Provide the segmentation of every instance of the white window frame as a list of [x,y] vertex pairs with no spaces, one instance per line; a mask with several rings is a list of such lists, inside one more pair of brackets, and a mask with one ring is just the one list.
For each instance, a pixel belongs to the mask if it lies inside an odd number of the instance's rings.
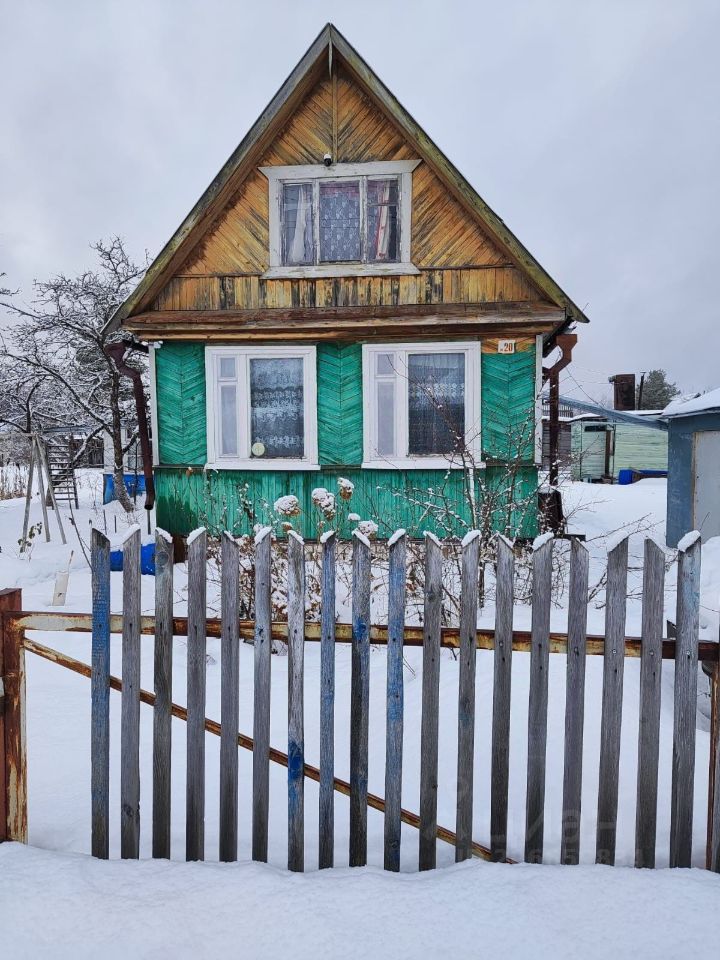
[[[421,272],[411,262],[412,196],[412,172],[421,160],[410,160],[320,165],[263,166],[258,169],[268,178],[269,192],[269,268],[263,276],[268,279],[417,274]],[[398,207],[400,240],[400,261],[391,263],[330,263],[295,265],[282,265],[281,207],[283,183],[328,181],[364,178],[398,177],[399,201]],[[315,230],[317,235],[317,205],[314,198]],[[365,205],[361,203],[361,218]]]
[[[205,357],[207,391],[206,414],[208,454],[207,468],[222,470],[226,469],[257,470],[319,470],[317,443],[317,413],[316,346],[224,346],[206,348]],[[304,456],[300,458],[251,458],[250,453],[251,418],[249,366],[250,359],[270,359],[301,358],[303,363]],[[220,429],[219,379],[218,374],[220,359],[228,356],[236,358],[238,401],[238,457],[221,456]]]
[[409,354],[448,353],[463,353],[465,357],[465,446],[473,458],[475,467],[482,467],[481,412],[481,343],[477,341],[459,342],[428,342],[369,344],[363,345],[362,363],[364,416],[363,421],[364,447],[363,469],[433,469],[462,468],[462,457],[450,455],[411,456],[407,454],[390,457],[376,454],[378,408],[377,410],[375,368],[377,354],[393,352],[398,358],[398,370],[396,378],[395,431],[395,449],[407,451],[409,434],[408,411],[408,379],[406,373]]

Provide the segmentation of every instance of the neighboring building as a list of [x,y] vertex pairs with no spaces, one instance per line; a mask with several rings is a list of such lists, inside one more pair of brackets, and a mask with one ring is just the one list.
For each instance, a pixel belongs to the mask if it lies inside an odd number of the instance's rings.
[[669,459],[666,538],[667,545],[675,547],[683,536],[692,530],[698,530],[704,540],[720,535],[720,387],[704,395],[688,400],[673,400],[663,412],[669,426]]
[[[597,481],[603,479],[619,480],[621,471],[664,473],[668,468],[668,436],[666,431],[636,423],[614,420],[615,412],[609,410],[607,416],[583,414],[573,419],[571,426],[571,474],[573,479]],[[660,411],[633,411],[632,418],[640,421],[643,416],[656,421],[660,415]]]
[[[560,401],[558,421],[559,425],[558,440],[558,465],[560,469],[567,468],[571,461],[571,424],[575,412],[573,408],[566,403]],[[550,466],[550,403],[548,397],[543,397],[542,406],[542,467],[547,470]]]
[[[587,319],[424,133],[346,40],[330,25],[324,29],[111,323],[162,347],[151,351],[152,407],[157,523],[174,534],[185,534],[202,522],[212,530],[249,531],[282,496],[297,496],[302,511],[291,523],[309,538],[318,531],[312,491],[322,487],[336,494],[341,478],[353,484],[352,512],[382,522],[381,535],[402,525],[414,536],[434,527],[431,507],[441,490],[448,509],[469,521],[468,486],[477,503],[488,485],[534,499],[540,450],[539,397],[542,361],[558,334]],[[537,518],[535,506],[523,520],[521,533],[534,535]],[[447,469],[461,462],[461,447],[470,454],[476,470]],[[506,483],[509,462],[517,465],[512,484]],[[355,521],[338,529],[345,536]]]

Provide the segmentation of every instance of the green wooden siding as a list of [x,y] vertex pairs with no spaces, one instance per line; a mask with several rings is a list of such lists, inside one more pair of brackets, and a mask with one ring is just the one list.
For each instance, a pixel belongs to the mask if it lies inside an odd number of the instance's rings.
[[[215,471],[167,469],[205,466],[207,456],[204,345],[197,343],[168,343],[155,352],[160,466],[156,473],[158,523],[170,531],[184,534],[202,523],[214,532],[229,529],[248,533],[256,522],[265,522],[277,497],[292,493],[299,498],[303,511],[294,526],[308,538],[318,534],[318,515],[311,498],[312,489],[323,486],[336,493],[338,476],[345,476],[356,484],[355,496],[338,519],[338,531],[345,536],[355,524],[346,521],[347,511],[384,523],[384,534],[401,526],[416,536],[426,529],[442,533],[433,520],[433,504],[444,500],[459,516],[457,532],[461,533],[469,518],[461,471],[429,470],[359,470],[363,452],[362,348],[360,344],[319,344],[317,348],[318,436],[320,471]],[[491,462],[519,458],[524,461],[511,498],[518,502],[528,500],[537,483],[537,469],[532,465],[535,390],[535,350],[509,355],[481,355],[483,454],[492,465],[477,474],[475,497],[480,504],[484,489],[508,482],[507,471]],[[537,522],[534,507],[519,514],[517,506],[496,511],[494,527],[528,536],[535,535]]]
[[488,459],[534,461],[536,371],[534,346],[531,350],[510,354],[482,353],[481,373],[483,456]]
[[319,462],[324,465],[360,465],[363,457],[362,351],[362,346],[358,343],[348,344],[322,343],[317,346],[317,390],[318,446]]
[[159,461],[163,464],[205,464],[207,459],[205,365],[205,351],[203,343],[166,343],[155,351]]
[[[462,536],[471,521],[465,495],[463,471],[423,470],[363,470],[359,469],[308,471],[212,471],[160,468],[156,470],[157,524],[174,533],[186,534],[201,524],[217,535],[226,529],[238,534],[251,532],[255,524],[278,523],[272,507],[280,496],[291,494],[299,498],[301,515],[291,519],[294,528],[307,538],[317,537],[322,531],[322,516],[312,502],[312,490],[321,486],[337,494],[337,479],[342,476],[354,482],[355,489],[350,502],[341,502],[337,518],[330,525],[343,537],[349,536],[356,523],[347,519],[348,512],[379,523],[379,537],[385,538],[397,528],[404,527],[411,536],[420,536],[426,529],[443,536],[448,531],[434,519],[435,508],[442,514],[455,513],[458,517],[454,532]],[[491,489],[514,487],[512,496],[491,494],[494,506],[493,527],[511,535],[534,536],[538,530],[535,507],[536,467],[520,467],[513,486],[502,467],[489,467],[476,478],[476,502],[481,503],[484,485]]]

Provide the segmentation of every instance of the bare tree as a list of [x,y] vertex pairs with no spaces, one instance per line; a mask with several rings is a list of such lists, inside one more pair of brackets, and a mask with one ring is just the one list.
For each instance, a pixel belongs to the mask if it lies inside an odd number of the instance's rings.
[[[124,439],[123,426],[135,420],[132,387],[120,374],[106,347],[120,338],[118,334],[106,332],[106,324],[142,276],[145,266],[138,266],[130,259],[120,238],[92,245],[98,261],[96,269],[89,269],[74,278],[60,274],[46,281],[35,281],[35,296],[29,305],[20,304],[16,295],[0,301],[9,311],[15,322],[0,342],[0,359],[24,372],[28,382],[52,385],[57,407],[64,417],[74,419],[88,428],[86,441],[99,434],[112,446],[116,496],[129,513],[134,509],[124,484],[123,458],[137,438],[137,431],[130,431]],[[82,457],[84,444],[75,457]],[[35,403],[33,394],[29,399],[30,407]],[[26,415],[33,415],[28,407]]]

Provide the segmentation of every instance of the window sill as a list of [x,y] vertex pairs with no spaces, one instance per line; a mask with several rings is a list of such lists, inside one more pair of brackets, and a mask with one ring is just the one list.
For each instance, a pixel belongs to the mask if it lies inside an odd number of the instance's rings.
[[272,266],[262,275],[262,279],[294,279],[335,278],[361,276],[383,276],[416,275],[420,274],[420,270],[411,263],[365,264],[350,263],[346,264],[328,264],[297,266]]
[[207,471],[288,471],[319,471],[321,468],[319,464],[306,460],[270,458],[263,460],[258,458],[245,460],[224,460],[207,463],[205,467]]
[[[458,461],[452,461],[442,457],[426,457],[424,458],[416,458],[376,460],[363,461],[361,468],[378,470],[382,469],[413,470],[461,470],[470,466]],[[478,461],[473,465],[476,470],[484,469],[486,465],[484,461]]]

